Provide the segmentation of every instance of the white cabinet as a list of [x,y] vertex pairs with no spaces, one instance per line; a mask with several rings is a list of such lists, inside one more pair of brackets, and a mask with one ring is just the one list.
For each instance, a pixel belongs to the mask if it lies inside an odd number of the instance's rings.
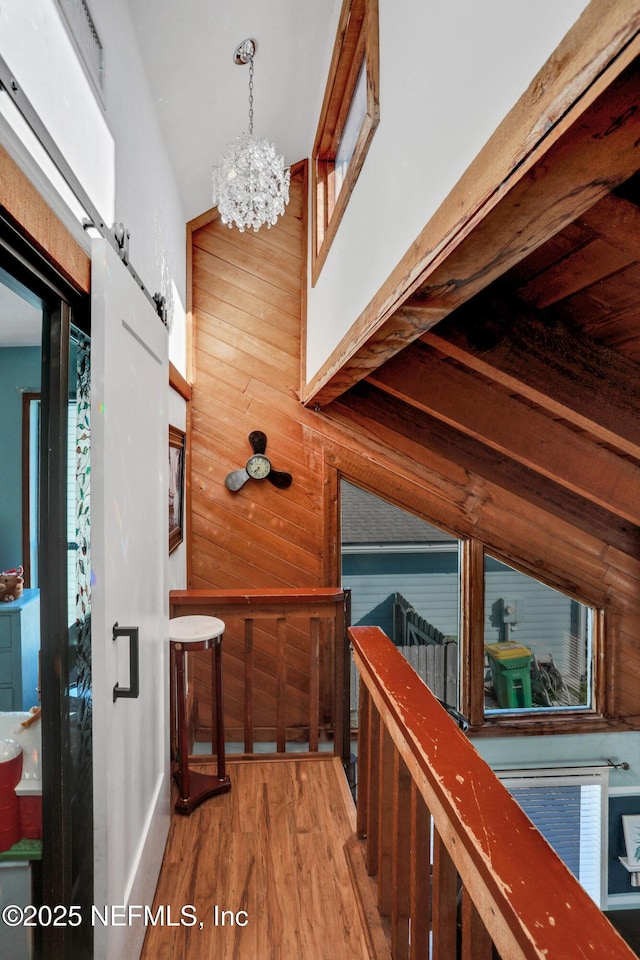
[[26,589],[18,600],[0,604],[0,711],[14,711],[27,710],[38,705],[38,655],[40,647],[40,592],[36,589]]

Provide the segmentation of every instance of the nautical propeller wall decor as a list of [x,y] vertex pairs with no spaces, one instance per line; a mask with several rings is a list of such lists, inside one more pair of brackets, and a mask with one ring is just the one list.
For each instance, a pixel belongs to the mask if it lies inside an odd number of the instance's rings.
[[248,437],[253,453],[249,458],[245,467],[231,472],[226,476],[225,483],[228,489],[233,492],[240,490],[249,479],[262,480],[267,479],[275,486],[280,489],[284,489],[290,486],[292,482],[292,477],[290,473],[273,469],[269,460],[265,454],[267,443],[267,438],[265,433],[261,431],[252,431]]

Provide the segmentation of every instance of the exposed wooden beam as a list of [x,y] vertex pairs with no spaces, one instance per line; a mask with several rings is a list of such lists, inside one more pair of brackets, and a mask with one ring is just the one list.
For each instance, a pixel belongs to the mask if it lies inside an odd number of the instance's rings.
[[520,288],[518,292],[522,299],[539,309],[546,308],[599,281],[632,265],[636,260],[627,253],[597,237],[538,274]]
[[545,476],[557,484],[635,524],[640,524],[640,504],[637,493],[640,480],[640,469],[628,460],[593,442],[591,438],[550,417],[503,391],[495,388],[423,346],[416,346],[404,351],[402,355],[389,361],[369,378],[370,382],[410,405],[444,422],[501,454],[516,460],[528,469]]
[[585,227],[592,233],[598,236],[611,246],[628,254],[631,259],[640,261],[640,208],[634,204],[614,194],[610,194],[583,214],[578,220],[578,224]]
[[479,297],[466,305],[439,328],[422,336],[423,342],[478,373],[534,402],[550,412],[593,434],[599,440],[640,460],[640,366],[617,352],[582,335],[577,336],[560,322],[545,323],[531,310],[521,303],[502,300],[497,291],[490,298]]
[[338,412],[342,406],[362,426],[369,421],[371,432],[406,452],[407,457],[416,456],[416,450],[423,449],[425,460],[437,456],[464,470],[467,476],[466,484],[470,498],[475,487],[473,476],[480,477],[522,499],[523,505],[529,503],[579,530],[614,546],[628,556],[637,557],[640,550],[640,528],[538,474],[509,457],[500,454],[483,444],[371,385],[365,381],[350,390],[331,409]]
[[[486,163],[494,174],[505,162],[505,133],[524,135],[522,117],[505,122],[422,232],[407,255],[322,368],[305,388],[304,402],[323,405],[332,400],[508,270],[640,168],[640,116],[637,107],[640,85],[638,60],[633,61],[619,76],[620,64],[633,51],[635,58],[640,50],[640,4],[625,12],[626,39],[612,65],[602,63],[602,49],[598,55],[599,69],[586,89],[571,88],[576,101],[565,103],[565,115],[551,122],[547,132],[539,130],[536,142],[510,143],[510,159],[520,157],[511,169],[503,169],[492,189],[488,189]],[[602,16],[612,16],[615,4],[590,4],[588,22],[599,6]],[[528,110],[541,118],[540,108],[530,86]],[[601,83],[607,67],[616,79],[603,93]],[[596,88],[600,94],[586,110],[583,105]],[[613,32],[621,40],[622,21],[618,19]],[[469,209],[469,195],[477,201],[476,209]],[[576,120],[567,131],[570,116]],[[559,78],[546,77],[552,84]]]

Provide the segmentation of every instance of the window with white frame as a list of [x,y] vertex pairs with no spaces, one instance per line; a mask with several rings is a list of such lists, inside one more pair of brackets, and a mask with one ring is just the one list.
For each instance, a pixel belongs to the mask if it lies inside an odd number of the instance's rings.
[[606,898],[605,874],[607,858],[607,824],[608,770],[594,766],[553,770],[498,771],[498,776],[536,827],[554,849],[597,905],[603,908]]

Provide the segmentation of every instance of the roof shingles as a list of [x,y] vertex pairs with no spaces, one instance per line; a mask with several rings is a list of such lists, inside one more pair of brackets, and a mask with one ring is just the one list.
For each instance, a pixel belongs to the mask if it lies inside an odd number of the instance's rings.
[[402,544],[455,542],[455,538],[444,531],[425,522],[396,506],[346,481],[341,481],[341,506],[342,546],[360,544]]

